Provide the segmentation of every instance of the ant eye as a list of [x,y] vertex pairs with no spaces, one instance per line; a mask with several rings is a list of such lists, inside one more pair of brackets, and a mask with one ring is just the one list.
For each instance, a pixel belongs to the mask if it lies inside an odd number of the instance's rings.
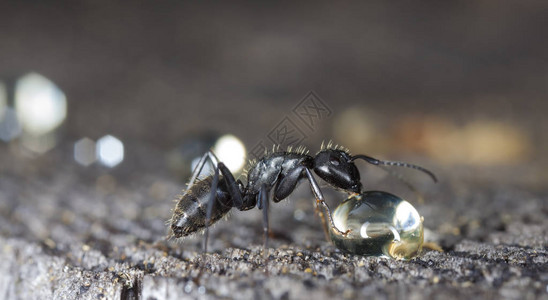
[[329,161],[331,164],[336,166],[340,165],[340,163],[339,159],[335,157],[331,157]]

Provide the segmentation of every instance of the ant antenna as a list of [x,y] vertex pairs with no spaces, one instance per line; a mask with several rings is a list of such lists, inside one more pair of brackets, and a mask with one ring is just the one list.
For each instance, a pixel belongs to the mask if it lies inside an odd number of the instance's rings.
[[353,161],[357,159],[362,159],[371,164],[378,166],[394,166],[410,168],[418,170],[423,172],[430,176],[434,182],[438,182],[438,181],[435,175],[430,171],[425,168],[415,165],[403,162],[395,161],[384,161],[377,159],[364,155],[356,155],[351,157],[351,161]]
[[393,170],[388,168],[385,166],[379,165],[378,167],[382,169],[388,173],[390,175],[394,177],[404,184],[408,188],[413,192],[418,200],[418,203],[424,203],[424,197],[422,193],[416,189],[414,185],[413,185],[405,178],[399,173]]

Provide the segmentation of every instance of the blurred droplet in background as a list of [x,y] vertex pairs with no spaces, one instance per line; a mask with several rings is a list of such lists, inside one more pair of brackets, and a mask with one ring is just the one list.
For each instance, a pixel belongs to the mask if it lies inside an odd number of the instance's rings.
[[386,127],[381,115],[374,110],[361,105],[353,106],[336,114],[333,123],[333,138],[336,143],[340,143],[344,146],[356,153],[384,153],[389,150],[387,136],[383,131]]
[[96,156],[98,161],[102,164],[108,167],[112,168],[116,166],[122,162],[124,158],[124,146],[122,142],[114,136],[110,135],[106,135],[101,138],[97,141],[96,148]]
[[[201,158],[208,150],[212,150],[220,161],[224,162],[231,172],[237,177],[244,168],[247,156],[246,149],[242,141],[234,135],[228,134],[223,135],[216,132],[206,132],[197,134],[184,138],[184,142],[180,146],[169,153],[166,159],[168,165],[172,172],[176,173],[182,181],[187,181]],[[213,170],[208,162],[204,167],[201,174],[204,175],[211,174]]]
[[67,107],[66,98],[64,94],[53,82],[41,75],[35,73],[31,73],[20,78],[16,83],[15,104],[17,115],[25,132],[35,135],[41,135],[49,132],[56,128],[65,120],[67,112]]
[[206,132],[204,133],[196,134],[182,138],[183,142],[177,147],[168,153],[166,157],[166,162],[168,167],[181,181],[185,181],[190,178],[193,168],[198,162],[201,156],[212,147],[214,146],[215,142],[218,138],[219,134],[211,132]]
[[213,151],[217,156],[221,162],[225,164],[231,172],[236,173],[242,170],[245,164],[246,154],[246,149],[242,141],[233,135],[227,134],[220,137],[215,144]]
[[486,119],[470,121],[463,124],[459,124],[441,116],[429,115],[422,116],[410,116],[396,122],[391,136],[395,139],[394,144],[398,144],[409,150],[424,154],[446,164],[466,164],[480,166],[511,165],[522,163],[530,159],[533,152],[533,147],[529,133],[515,123]]
[[[51,81],[45,77],[36,73],[30,73],[17,80],[15,88],[14,102],[16,117],[16,121],[19,123],[22,130],[21,145],[25,148],[35,153],[43,153],[49,150],[55,146],[57,142],[57,138],[55,130],[63,123],[67,115],[67,103],[65,94]],[[11,135],[17,132],[14,122],[9,116]]]
[[92,164],[96,161],[96,146],[94,141],[86,137],[84,137],[76,142],[74,145],[74,160],[80,164],[84,166],[88,166]]

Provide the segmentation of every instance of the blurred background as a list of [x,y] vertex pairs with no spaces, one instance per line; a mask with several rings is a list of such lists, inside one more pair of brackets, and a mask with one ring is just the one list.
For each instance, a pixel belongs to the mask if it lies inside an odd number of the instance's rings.
[[[111,240],[122,231],[121,244],[127,242],[126,233],[151,242],[164,232],[175,195],[181,190],[197,157],[212,146],[225,161],[234,160],[234,171],[272,145],[305,145],[315,154],[323,141],[332,141],[360,153],[391,160],[404,160],[426,166],[438,174],[442,184],[434,186],[419,174],[409,172],[410,181],[427,195],[422,211],[438,233],[459,235],[462,228],[479,230],[480,225],[469,225],[474,216],[459,220],[458,216],[469,204],[482,209],[486,203],[510,209],[520,195],[511,194],[499,204],[487,195],[484,202],[474,200],[468,184],[498,186],[512,185],[546,193],[548,132],[548,90],[548,4],[544,1],[454,1],[339,3],[324,1],[304,2],[223,4],[171,2],[98,3],[94,1],[3,1],[0,5],[0,205],[2,234],[25,236],[53,242],[68,239]],[[366,187],[392,191],[394,183],[379,173],[364,173]],[[296,212],[295,219],[303,219],[301,209],[290,206],[286,212]],[[503,215],[491,227],[511,222]],[[250,237],[239,244],[261,241]],[[538,209],[538,203],[528,208],[530,213]]]

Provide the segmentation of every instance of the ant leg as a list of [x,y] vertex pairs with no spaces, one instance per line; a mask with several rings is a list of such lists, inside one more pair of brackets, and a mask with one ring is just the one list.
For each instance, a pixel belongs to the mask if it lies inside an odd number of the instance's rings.
[[185,192],[189,190],[189,188],[193,185],[197,178],[200,174],[202,172],[203,168],[207,162],[208,158],[214,168],[217,168],[218,163],[218,159],[214,153],[210,150],[207,151],[202,157],[196,166],[190,179],[187,185],[187,188]]
[[228,169],[222,162],[218,162],[214,172],[208,203],[205,222],[204,250],[204,252],[207,252],[207,247],[209,232],[209,227],[214,203],[217,201],[216,196],[217,189],[219,181],[220,173],[222,174],[230,195],[233,201],[231,204],[232,207],[242,207],[243,203],[240,191],[232,173]]
[[212,212],[213,204],[215,200],[216,192],[219,178],[218,159],[214,153],[209,149],[201,158],[196,166],[190,179],[187,185],[187,188],[183,196],[189,191],[190,187],[194,184],[198,177],[201,173],[205,164],[209,161],[215,170],[215,174],[213,177],[213,181],[211,187],[206,214],[204,240],[204,252],[207,252],[207,248],[209,228],[209,224]]
[[[305,168],[306,173],[312,190],[315,196],[317,206],[321,206],[321,208],[325,211],[325,215],[322,211],[321,215],[324,228],[324,232],[326,235],[328,241],[331,240],[329,236],[328,225],[327,223],[328,222],[332,229],[341,235],[346,236],[350,231],[349,229],[345,232],[340,231],[334,224],[330,209],[326,202],[320,189],[318,184],[314,178],[311,172],[308,168]],[[327,221],[324,219],[326,214],[327,218]]]
[[268,217],[269,199],[269,193],[266,184],[262,184],[260,189],[258,197],[259,197],[258,208],[263,210],[263,230],[264,234],[263,249],[263,258],[267,257],[266,256],[268,243],[269,225]]
[[219,168],[215,166],[215,172],[213,176],[213,180],[211,186],[210,194],[209,196],[206,214],[205,224],[204,243],[203,248],[204,246],[204,252],[207,252],[208,237],[209,231],[209,225],[211,217],[213,206],[216,200],[217,189],[219,178]]
[[192,186],[199,176],[208,160],[214,167],[215,171],[209,197],[206,216],[204,243],[204,252],[207,252],[207,247],[209,231],[209,228],[213,206],[216,200],[216,195],[219,179],[219,172],[221,172],[234,202],[233,206],[241,207],[243,202],[240,191],[233,175],[223,163],[219,161],[215,154],[210,150],[204,154],[198,163],[188,184],[187,189]]
[[[210,150],[203,155],[194,169],[191,177],[187,184],[186,188],[183,193],[184,194],[180,197],[183,197],[187,194],[190,189],[194,184],[198,177],[201,173],[205,164],[209,161],[214,168],[217,168],[218,162],[218,160],[215,154]],[[173,223],[175,220],[174,221],[175,214],[172,218],[171,222]]]
[[242,193],[239,188],[239,184],[236,181],[233,175],[223,162],[219,162],[217,167],[222,175],[228,189],[228,191],[231,196],[233,201],[232,206],[239,209],[243,207]]
[[[278,182],[275,188],[273,200],[277,202],[287,197],[291,194],[298,184],[300,179],[304,177],[303,170],[305,170],[311,185],[314,194],[316,199],[316,211],[320,217],[322,222],[324,233],[328,241],[330,240],[328,224],[326,219],[326,215],[331,219],[330,211],[325,202],[322,194],[319,188],[317,183],[309,170],[306,167],[303,166],[296,168],[289,173]],[[320,210],[320,205],[321,205],[324,211]]]
[[275,187],[273,201],[278,202],[288,197],[294,190],[298,184],[300,179],[304,178],[303,170],[307,167],[301,166],[295,168],[289,172],[279,180]]

